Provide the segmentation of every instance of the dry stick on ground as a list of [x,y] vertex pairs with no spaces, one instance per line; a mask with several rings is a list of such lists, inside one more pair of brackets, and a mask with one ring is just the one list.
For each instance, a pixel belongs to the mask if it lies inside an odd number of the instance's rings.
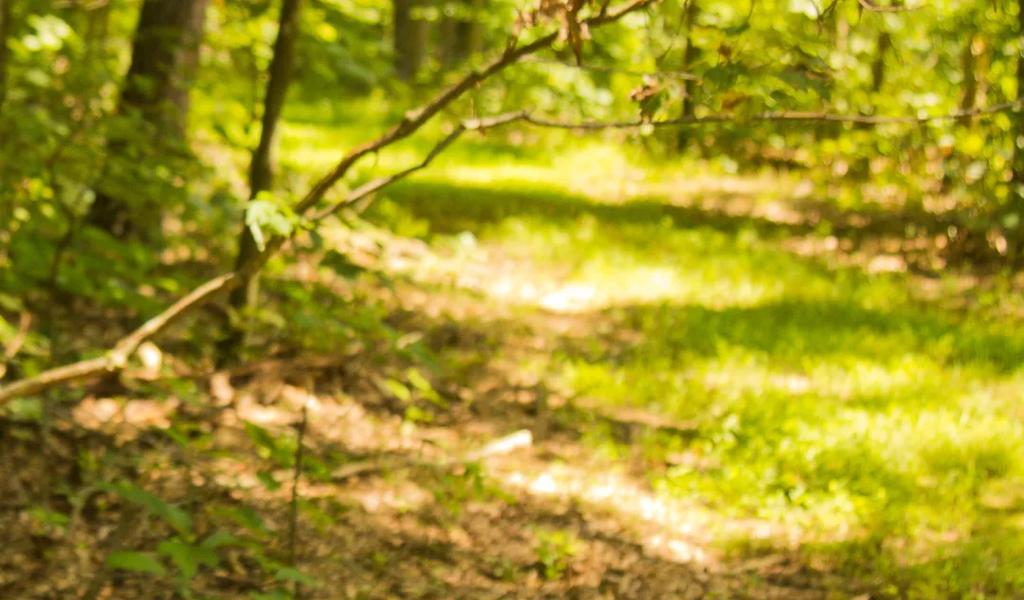
[[375,474],[384,471],[418,467],[428,469],[445,469],[480,461],[492,457],[509,454],[517,450],[533,446],[533,434],[528,430],[523,429],[496,439],[477,449],[458,456],[448,457],[438,460],[427,460],[412,456],[391,456],[384,458],[377,458],[348,464],[334,471],[331,475],[331,483],[341,483],[353,478]]
[[[689,126],[720,123],[783,122],[822,122],[857,123],[875,126],[891,124],[925,124],[931,122],[1022,111],[1024,101],[1014,101],[986,107],[937,115],[900,116],[872,116],[800,111],[763,113],[758,115],[743,116],[727,113],[655,121],[635,120],[612,122],[590,121],[563,121],[534,116],[528,112],[516,112],[463,122],[431,149],[421,163],[381,178],[372,180],[348,194],[344,199],[313,214],[310,220],[314,222],[368,199],[377,191],[426,167],[466,131],[482,131],[518,122],[540,127],[576,130],[626,129]],[[139,344],[161,331],[179,316],[208,302],[221,293],[231,290],[246,274],[255,272],[289,240],[285,237],[274,237],[254,260],[197,288],[115,345],[105,356],[51,369],[31,378],[15,382],[0,389],[0,404],[17,397],[41,392],[59,385],[122,369]],[[326,175],[318,181],[294,208],[296,214],[303,215],[320,202],[329,190],[361,159],[409,136],[472,87],[524,57],[549,45],[557,39],[557,33],[552,33],[521,47],[512,46],[481,71],[474,71],[426,105],[407,114],[401,122],[384,135],[351,151]],[[635,0],[619,10],[585,20],[592,27],[614,21],[631,12],[652,4],[658,0]]]

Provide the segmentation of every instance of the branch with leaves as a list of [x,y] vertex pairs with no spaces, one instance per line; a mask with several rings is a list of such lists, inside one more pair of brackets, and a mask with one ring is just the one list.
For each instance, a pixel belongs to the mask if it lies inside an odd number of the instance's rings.
[[[260,251],[247,256],[237,264],[234,270],[204,283],[116,343],[114,347],[102,356],[47,370],[35,376],[0,387],[0,405],[14,398],[40,393],[64,384],[122,370],[130,357],[142,342],[159,333],[184,314],[203,306],[240,285],[261,269],[268,259],[287,242],[290,236],[277,235],[270,239]],[[557,41],[566,40],[576,45],[581,39],[568,37],[564,21],[558,28],[520,46],[518,35],[514,36],[501,54],[482,68],[471,71],[454,84],[420,107],[407,113],[400,122],[383,135],[351,150],[328,172],[316,182],[292,209],[300,218],[314,208],[339,181],[362,159],[414,134],[447,107],[480,84],[527,56],[549,47]],[[579,19],[579,7],[561,17],[577,19],[568,29],[572,31],[587,30],[616,22],[625,16],[656,3],[661,0],[632,0],[613,10],[604,3],[593,17]],[[379,181],[375,186],[364,186],[348,196],[350,204],[417,170],[413,169]],[[580,0],[567,0],[575,5],[581,5]]]

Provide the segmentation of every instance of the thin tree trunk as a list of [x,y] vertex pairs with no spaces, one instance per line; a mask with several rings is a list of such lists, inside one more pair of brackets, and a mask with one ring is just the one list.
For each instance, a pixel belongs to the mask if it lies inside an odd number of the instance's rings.
[[[1008,242],[1008,256],[1012,265],[1018,263],[1023,255],[1024,238],[1021,234],[1021,227],[1024,227],[1024,150],[1021,146],[1024,135],[1024,118],[1019,113],[1016,117],[1012,136],[1013,150],[1011,187],[1007,214],[1015,214],[1018,222],[1017,227],[1006,235]],[[1016,69],[1017,91],[1016,97],[1018,102],[1024,102],[1024,52],[1018,51]],[[1018,39],[1024,40],[1024,0],[1018,0],[1018,20],[1017,25]]]
[[[300,16],[302,0],[282,0],[278,34],[275,41],[264,100],[260,139],[252,157],[249,173],[250,199],[254,199],[262,192],[272,188],[274,167],[272,158],[275,145],[276,132],[292,76],[300,27]],[[243,223],[235,266],[239,269],[259,255],[260,250],[250,228]],[[238,309],[254,303],[258,291],[257,284],[258,280],[254,275],[233,290],[229,299],[231,307]],[[232,329],[222,346],[222,355],[232,350],[240,340],[240,334]]]
[[[688,0],[685,5],[684,23],[686,30],[686,36],[682,67],[683,72],[689,72],[693,65],[697,60],[700,54],[700,49],[694,41],[694,30],[700,10],[697,0]],[[693,117],[695,104],[693,97],[696,89],[696,82],[687,78],[683,83],[683,96],[681,106],[681,117],[686,118]],[[681,128],[677,134],[677,150],[684,150],[689,142],[689,131],[685,128]]]
[[[189,108],[189,90],[196,71],[206,9],[209,0],[144,0],[133,41],[131,64],[122,89],[119,108],[120,113],[136,111],[153,129],[161,146],[168,144],[184,144]],[[88,222],[122,238],[143,224],[145,229],[152,229],[156,223],[134,223],[130,208],[125,201],[100,189],[90,209]],[[108,144],[108,155],[124,151],[125,140],[111,139]],[[154,212],[157,223],[160,210],[158,205]],[[143,236],[153,232],[142,231]]]
[[449,69],[458,67],[473,55],[481,50],[482,34],[477,15],[479,7],[479,0],[459,0],[456,5],[460,8],[457,15],[444,15],[440,25],[440,37],[441,61],[444,66]]
[[426,46],[427,24],[424,20],[414,17],[413,11],[419,3],[417,0],[393,0],[393,43],[395,67],[399,79],[406,81],[413,81],[421,68]]
[[882,31],[879,35],[877,40],[876,53],[872,66],[872,78],[871,91],[875,93],[880,92],[884,85],[886,73],[885,64],[885,58],[892,45],[892,41],[891,34],[887,31]]
[[[983,36],[977,34],[970,37],[966,42],[961,54],[961,69],[963,80],[961,88],[961,96],[960,109],[964,112],[970,111],[981,105],[987,89],[987,74],[989,61],[988,54],[988,44]],[[967,115],[958,120],[963,125],[969,125],[973,119]]]
[[8,54],[7,43],[10,29],[11,17],[12,0],[0,0],[0,111],[6,98],[7,86],[7,58]]
[[299,19],[302,0],[282,0],[279,30],[274,46],[269,78],[266,90],[261,125],[261,136],[257,147],[253,154],[250,170],[250,197],[255,197],[259,192],[271,189],[273,177],[273,164],[272,157],[277,128],[284,105],[294,66],[299,28]]
[[[1024,119],[1018,115],[1013,143],[1013,182],[1014,186],[1013,195],[1020,205],[1023,195],[1018,190],[1024,183],[1024,151],[1021,147],[1020,140],[1024,132]],[[1016,67],[1017,93],[1018,102],[1024,101],[1024,51],[1018,51],[1018,55]],[[1018,0],[1018,37],[1024,41],[1024,0]]]

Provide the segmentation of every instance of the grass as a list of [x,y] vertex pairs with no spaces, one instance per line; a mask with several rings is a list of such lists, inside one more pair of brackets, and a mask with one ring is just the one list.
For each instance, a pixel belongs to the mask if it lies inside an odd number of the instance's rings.
[[[718,544],[743,555],[794,550],[807,562],[842,575],[880,597],[1018,597],[1024,593],[1024,386],[1024,327],[1011,315],[1018,302],[970,292],[966,310],[953,282],[939,281],[939,293],[923,293],[921,279],[903,272],[874,274],[830,256],[799,256],[788,250],[787,240],[828,235],[811,220],[777,221],[754,212],[707,210],[702,201],[712,197],[718,204],[751,200],[751,207],[778,200],[788,183],[735,193],[721,186],[692,186],[702,176],[694,165],[654,165],[628,157],[623,147],[600,142],[548,144],[538,156],[500,138],[468,141],[424,176],[396,185],[369,215],[401,234],[419,236],[446,253],[470,236],[469,255],[504,259],[484,288],[494,303],[513,301],[530,311],[571,313],[579,318],[577,330],[559,336],[555,352],[522,363],[568,395],[609,406],[640,408],[697,426],[694,436],[650,435],[631,448],[598,427],[586,439],[615,456],[644,455],[650,483],[663,495],[693,499],[725,515],[757,518],[774,526],[772,535],[719,531]],[[321,170],[330,149],[349,147],[359,132],[291,123],[282,134],[294,168]],[[415,160],[430,144],[417,140],[379,160],[360,176]]]
[[[586,316],[596,332],[576,331],[547,362],[544,375],[576,395],[609,405],[639,407],[700,426],[694,439],[650,438],[642,452],[669,465],[669,454],[684,452],[691,460],[650,470],[649,477],[660,493],[698,499],[724,514],[756,516],[794,533],[803,551],[885,595],[913,597],[1011,597],[1024,592],[1019,554],[1024,513],[1024,425],[1021,420],[1024,344],[1020,322],[976,312],[945,310],[941,301],[920,300],[914,278],[902,273],[879,275],[793,255],[782,248],[787,237],[801,232],[750,219],[725,219],[673,207],[665,199],[645,198],[611,204],[567,193],[563,182],[510,181],[504,164],[489,185],[483,167],[465,184],[457,178],[410,182],[392,192],[391,218],[401,215],[434,241],[470,230],[485,250],[500,252],[543,273],[561,272],[560,286],[587,291]],[[739,549],[757,545],[751,538],[720,539]],[[590,439],[599,444],[617,443],[598,432]]]

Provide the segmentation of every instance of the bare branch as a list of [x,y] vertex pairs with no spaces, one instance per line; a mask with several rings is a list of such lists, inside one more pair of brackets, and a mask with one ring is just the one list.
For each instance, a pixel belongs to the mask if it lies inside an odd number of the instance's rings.
[[[362,158],[409,136],[417,131],[440,111],[480,83],[529,55],[548,47],[558,39],[559,32],[555,31],[547,34],[523,46],[517,46],[514,39],[501,55],[479,70],[472,71],[450,87],[438,94],[435,98],[418,108],[408,112],[403,119],[384,135],[352,150],[341,159],[332,170],[320,179],[294,207],[296,214],[302,214],[317,204],[330,189]],[[660,0],[632,0],[621,8],[613,11],[604,11],[593,17],[581,21],[581,25],[592,28],[616,21],[628,14],[655,3]]]
[[890,124],[923,124],[931,122],[959,119],[978,116],[989,116],[1000,113],[1016,113],[1024,111],[1024,101],[1013,101],[976,109],[957,111],[935,115],[881,115],[877,116],[820,112],[798,111],[769,112],[747,116],[725,113],[651,121],[640,119],[621,121],[564,121],[525,114],[519,119],[535,126],[560,129],[584,130],[629,129],[648,127],[665,127],[696,126],[706,124],[746,122],[827,122],[850,123],[876,126]]
[[564,121],[535,116],[523,111],[502,114],[486,118],[463,121],[429,150],[420,162],[391,174],[374,179],[353,190],[342,200],[317,212],[310,218],[314,221],[318,221],[336,213],[343,208],[355,205],[388,186],[425,168],[467,131],[481,132],[517,122],[521,122],[537,127],[576,130],[637,129],[646,127],[665,128],[731,123],[756,122],[831,122],[863,124],[874,126],[890,124],[925,124],[929,122],[960,119],[968,117],[985,116],[1008,112],[1021,112],[1024,108],[1022,102],[1010,102],[983,108],[979,108],[935,115],[914,116],[910,115],[880,116],[841,114],[824,112],[772,112],[749,116],[744,116],[727,113],[653,121],[638,120],[618,121]]
[[372,180],[350,192],[343,200],[318,212],[312,217],[313,221],[318,221],[337,212],[344,207],[353,205],[395,182],[429,166],[435,158],[454,143],[465,131],[483,131],[529,118],[526,112],[515,112],[482,119],[464,121],[456,125],[452,132],[447,135],[430,150],[421,162],[400,171]]
[[870,0],[858,0],[859,5],[864,9],[873,12],[886,13],[905,12],[917,9],[920,6],[910,6],[898,5],[880,6],[874,3]]
[[218,294],[229,290],[237,279],[235,273],[229,273],[210,280],[196,288],[163,311],[117,342],[112,349],[103,356],[74,363],[45,371],[37,376],[15,382],[0,388],[0,404],[17,397],[38,393],[64,383],[83,379],[104,373],[118,371],[124,367],[128,359],[142,342],[163,330],[183,314],[209,301]]
[[646,76],[673,79],[696,81],[700,81],[701,77],[689,72],[677,70],[655,70],[647,71],[615,68],[610,66],[587,64],[577,64],[558,60],[537,58],[520,61],[523,64],[536,64],[557,66],[571,69],[603,73],[618,74],[637,77],[642,77]]

